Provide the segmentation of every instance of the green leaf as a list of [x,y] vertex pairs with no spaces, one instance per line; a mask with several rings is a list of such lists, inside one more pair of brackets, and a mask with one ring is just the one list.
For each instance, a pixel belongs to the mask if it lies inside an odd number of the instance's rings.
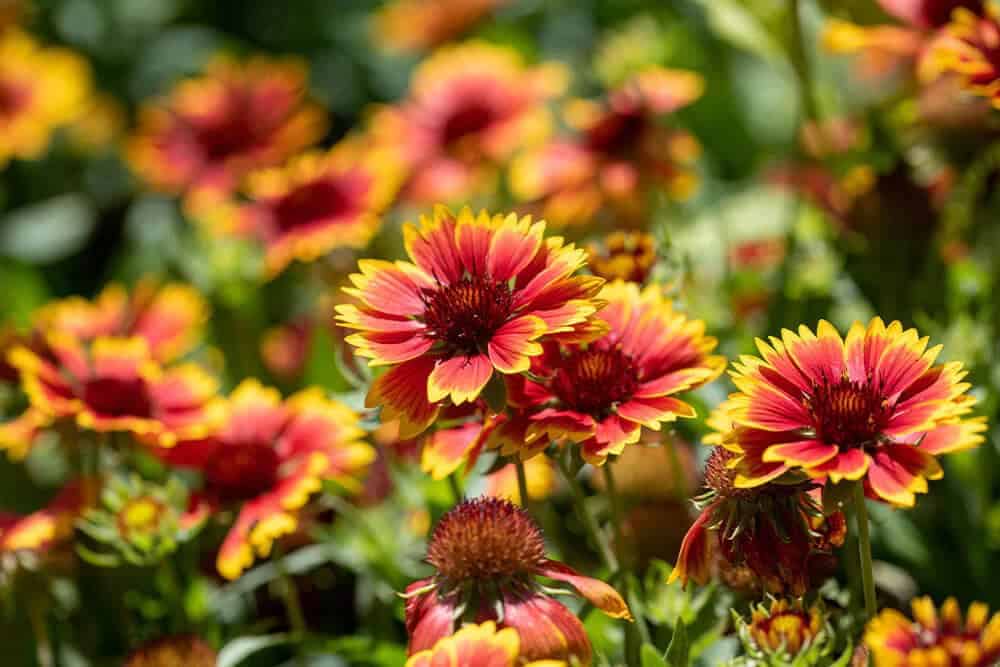
[[664,658],[653,645],[646,643],[641,648],[641,667],[667,667],[667,663]]
[[506,390],[506,385],[502,374],[495,372],[482,392],[482,396],[491,410],[498,413],[504,410],[507,401]]
[[687,628],[683,620],[678,619],[671,641],[665,656],[666,662],[669,667],[687,667],[690,663],[689,652],[690,654],[690,647],[687,635]]
[[220,652],[217,661],[217,667],[235,667],[240,664],[251,655],[264,649],[288,643],[292,641],[291,635],[286,633],[279,634],[245,637],[238,638],[226,644]]
[[323,326],[315,326],[313,330],[304,370],[303,379],[306,385],[317,385],[334,392],[350,390],[350,385],[341,373],[337,347],[327,327]]
[[48,300],[48,290],[39,270],[26,265],[7,261],[0,261],[0,285],[4,285],[3,321],[10,321],[19,326],[25,326],[29,325],[32,312]]
[[96,224],[96,214],[90,201],[80,194],[66,194],[16,210],[7,215],[0,225],[0,253],[25,262],[42,264],[55,262],[80,250],[88,240]]
[[741,1],[731,0],[697,0],[706,13],[709,25],[718,36],[736,47],[757,55],[769,61],[784,60],[784,53],[780,44],[768,31],[755,15],[744,6]]

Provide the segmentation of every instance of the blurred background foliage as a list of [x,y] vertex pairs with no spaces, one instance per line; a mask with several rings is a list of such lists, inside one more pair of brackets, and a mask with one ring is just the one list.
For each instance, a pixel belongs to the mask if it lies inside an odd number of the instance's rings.
[[[912,121],[913,92],[902,84],[863,81],[851,61],[822,50],[822,28],[831,15],[869,24],[888,21],[872,1],[848,0],[511,0],[462,34],[514,47],[532,61],[560,60],[572,71],[571,96],[596,96],[648,64],[693,70],[706,80],[702,97],[670,118],[700,141],[699,188],[687,202],[659,200],[647,224],[660,242],[661,274],[674,282],[687,310],[704,319],[729,358],[754,351],[753,338],[827,317],[840,328],[875,314],[912,325],[946,346],[942,357],[965,362],[981,401],[979,410],[995,424],[1000,373],[996,342],[1000,336],[1000,232],[995,178],[1000,162],[996,126],[932,130]],[[216,53],[297,55],[309,62],[309,91],[331,114],[323,145],[331,145],[364,122],[373,105],[405,97],[410,74],[424,53],[393,50],[372,31],[372,17],[382,3],[359,0],[35,0],[24,5],[22,22],[42,42],[70,47],[91,62],[96,87],[115,104],[109,142],[89,146],[63,131],[37,161],[13,160],[0,174],[0,315],[23,328],[34,309],[53,298],[74,294],[93,296],[110,280],[132,281],[149,274],[191,282],[213,302],[207,361],[232,388],[242,377],[257,376],[288,390],[315,382],[360,404],[323,328],[310,342],[301,375],[291,380],[274,376],[263,364],[258,345],[266,329],[310,314],[325,290],[311,268],[295,267],[269,283],[258,282],[252,248],[200,236],[175,199],[148,191],[131,175],[118,150],[140,103],[165,93],[181,78],[198,73]],[[422,532],[398,529],[411,521],[427,525],[452,503],[448,487],[405,465],[395,467],[393,494],[372,508],[325,507],[345,519],[318,528],[319,539],[288,556],[317,634],[313,665],[402,664],[405,639],[396,592],[424,571]],[[64,665],[96,664],[83,654],[114,656],[135,637],[195,628],[226,647],[225,664],[275,664],[286,658],[275,566],[265,563],[230,585],[197,574],[201,555],[194,543],[178,545],[173,572],[134,565],[108,572],[83,563],[84,575],[45,581],[56,601],[51,626],[88,650],[66,655]],[[903,601],[916,592],[1000,604],[994,573],[1000,568],[1000,455],[991,436],[986,446],[944,460],[947,473],[910,513],[874,507],[875,552],[880,583]],[[681,592],[663,584],[662,563],[649,572],[651,618],[662,618],[664,646],[680,613],[696,632],[701,665],[733,649],[735,638],[722,639],[729,599],[718,591]],[[0,461],[0,508],[23,513],[43,505],[67,470],[51,443],[37,448],[24,465]],[[844,210],[832,211],[786,184],[817,165],[840,177],[862,166],[872,172],[872,185]],[[857,149],[817,159],[800,142],[803,120],[852,119],[865,139]],[[8,664],[34,664],[22,607],[13,604],[0,631]],[[557,549],[573,549],[574,521],[565,497],[549,500],[543,519]],[[399,226],[415,212],[400,206],[389,213],[369,252],[387,257],[401,254]],[[596,648],[612,652],[620,630],[595,613],[587,623]],[[725,379],[699,391],[699,413],[725,397]],[[954,186],[939,197],[925,184],[943,169],[953,175]],[[696,443],[704,427],[699,423],[677,425],[680,439]],[[790,10],[798,5],[805,35],[796,36]],[[501,194],[488,203],[500,210],[513,203]],[[1,396],[13,416],[16,399]]]

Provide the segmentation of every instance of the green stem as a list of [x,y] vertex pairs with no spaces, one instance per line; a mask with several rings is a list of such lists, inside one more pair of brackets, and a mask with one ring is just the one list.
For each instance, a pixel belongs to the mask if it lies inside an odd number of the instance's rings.
[[275,552],[274,565],[277,573],[280,592],[286,611],[287,616],[296,644],[296,654],[298,663],[303,667],[305,667],[305,658],[302,648],[302,641],[307,633],[307,627],[297,587],[286,566],[284,553],[279,544],[275,544]]
[[456,472],[448,476],[448,482],[456,504],[461,503],[464,499],[464,493],[461,487],[461,485]]
[[587,508],[586,498],[580,483],[571,470],[568,458],[569,450],[567,450],[565,457],[559,457],[559,464],[561,472],[571,491],[576,511],[590,540],[597,548],[602,562],[611,575],[617,573],[619,566],[617,558],[608,544],[607,540],[600,529],[594,516]]
[[858,540],[860,557],[861,573],[865,606],[866,618],[870,620],[874,617],[877,611],[877,604],[873,573],[873,568],[869,527],[869,522],[865,500],[863,482],[859,481],[854,484],[853,495],[853,501],[858,529]]
[[53,652],[48,630],[44,597],[40,594],[29,595],[28,616],[35,642],[37,663],[39,667],[51,667],[54,663]]
[[520,503],[522,507],[530,513],[530,497],[528,493],[527,479],[524,461],[519,456],[515,459],[515,463],[517,478],[518,490],[520,498]]
[[[627,601],[637,621],[626,629],[626,651],[628,655],[634,655],[637,662],[641,646],[635,643],[637,630],[642,643],[650,643],[651,638],[642,613],[643,605],[639,599],[635,578],[631,572],[626,572],[625,579]],[[629,560],[625,552],[626,548],[623,534],[624,514],[621,497],[617,490],[611,462],[607,461],[602,468],[612,512],[612,519],[619,562],[628,568]],[[635,644],[634,650],[634,654],[628,650],[631,644]]]
[[790,7],[790,14],[792,31],[791,60],[799,85],[802,108],[806,120],[817,120],[819,116],[818,105],[814,96],[812,84],[812,69],[807,44],[807,40],[803,29],[801,11],[801,0],[792,0]]

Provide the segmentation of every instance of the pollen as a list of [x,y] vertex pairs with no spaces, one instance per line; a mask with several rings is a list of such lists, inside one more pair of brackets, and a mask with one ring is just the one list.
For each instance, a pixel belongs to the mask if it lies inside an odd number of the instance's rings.
[[876,444],[879,435],[885,427],[890,414],[890,406],[875,384],[864,382],[855,382],[845,378],[837,382],[820,384],[815,387],[807,403],[817,436],[825,442],[849,448],[857,448]]
[[638,386],[638,370],[633,360],[618,347],[580,350],[565,358],[555,377],[553,388],[560,399],[575,410],[598,417],[604,417],[618,404],[631,398]]
[[466,276],[462,280],[442,287],[425,295],[425,310],[423,316],[430,335],[446,344],[452,354],[474,354],[483,350],[494,334],[508,319],[512,311],[513,297],[511,290],[506,282],[496,281],[487,276]]
[[427,560],[445,580],[457,583],[531,575],[545,562],[544,539],[540,528],[523,509],[505,499],[484,496],[462,502],[442,517],[433,532],[428,549]]

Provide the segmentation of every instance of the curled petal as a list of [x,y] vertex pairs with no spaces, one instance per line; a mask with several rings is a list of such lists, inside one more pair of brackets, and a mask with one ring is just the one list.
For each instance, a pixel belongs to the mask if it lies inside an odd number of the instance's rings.
[[612,618],[622,618],[630,621],[634,620],[632,615],[625,601],[617,591],[609,585],[599,580],[582,575],[563,563],[547,559],[539,568],[538,573],[548,578],[569,583],[586,599],[596,607]]

